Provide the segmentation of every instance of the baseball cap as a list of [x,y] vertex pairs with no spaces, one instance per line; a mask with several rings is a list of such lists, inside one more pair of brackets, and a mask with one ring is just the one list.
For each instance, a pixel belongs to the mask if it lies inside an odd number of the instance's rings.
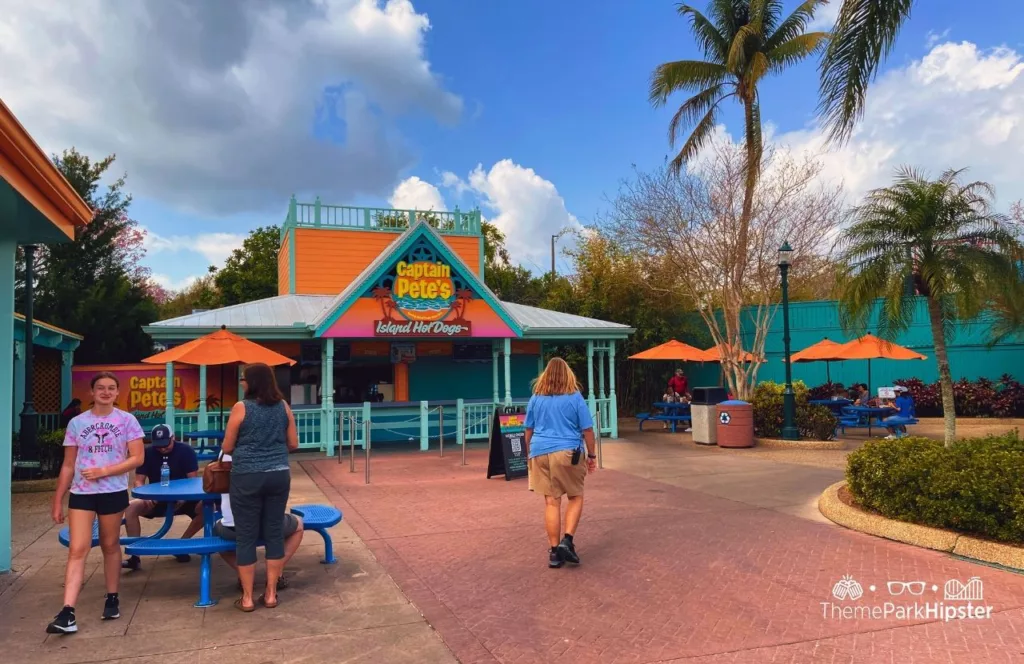
[[172,443],[174,439],[173,431],[165,424],[160,424],[153,427],[150,436],[150,440],[154,447],[166,447]]
[[893,388],[895,392],[907,392],[909,391],[907,387],[898,385]]

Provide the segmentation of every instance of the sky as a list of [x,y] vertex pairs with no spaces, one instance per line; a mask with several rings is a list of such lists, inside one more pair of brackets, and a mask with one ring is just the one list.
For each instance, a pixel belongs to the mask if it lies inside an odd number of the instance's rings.
[[[650,73],[660,62],[701,57],[674,2],[659,0],[468,1],[445,0],[79,0],[75,2],[0,0],[0,96],[48,153],[73,147],[95,158],[116,154],[115,171],[127,174],[127,189],[135,196],[130,214],[148,231],[145,263],[164,287],[179,288],[224,260],[253,227],[282,223],[291,194],[304,202],[426,209],[479,209],[506,233],[513,260],[536,272],[548,269],[551,234],[593,224],[634,169],[654,169],[674,154],[667,141],[667,122],[684,97],[654,110],[646,98]],[[850,202],[872,187],[884,186],[902,164],[936,175],[947,168],[970,167],[969,176],[994,183],[1002,209],[1024,197],[1024,181],[1018,175],[1024,144],[1024,17],[1009,0],[987,0],[981,13],[952,0],[920,0],[870,92],[865,115],[848,145],[825,151],[816,118],[817,61],[809,61],[766,81],[761,90],[762,114],[770,141],[817,156],[823,163],[823,178],[842,184]],[[724,116],[719,135],[740,138],[740,109],[732,107]],[[840,0],[831,0],[816,19],[816,29],[829,29]],[[558,256],[559,271],[569,270],[567,258]]]

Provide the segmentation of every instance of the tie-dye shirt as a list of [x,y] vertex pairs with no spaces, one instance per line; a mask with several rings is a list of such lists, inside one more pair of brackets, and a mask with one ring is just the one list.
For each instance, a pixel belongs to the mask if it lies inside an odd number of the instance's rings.
[[75,494],[90,494],[111,493],[127,490],[129,485],[128,473],[104,477],[97,480],[88,480],[82,477],[82,470],[89,468],[98,468],[119,464],[128,459],[128,442],[145,437],[138,421],[133,415],[115,408],[108,416],[98,416],[89,410],[73,418],[67,426],[64,447],[78,447],[74,476],[70,491]]

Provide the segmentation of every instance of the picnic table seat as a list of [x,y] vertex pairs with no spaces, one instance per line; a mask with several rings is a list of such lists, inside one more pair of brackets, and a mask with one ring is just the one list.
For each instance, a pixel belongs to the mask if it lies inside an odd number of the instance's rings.
[[664,415],[660,414],[658,415],[650,416],[643,419],[639,420],[639,430],[643,431],[643,425],[645,421],[659,421],[670,422],[674,433],[676,426],[679,422],[688,423],[692,421],[692,415]]
[[[70,547],[70,535],[69,526],[65,525],[58,533],[58,542],[65,547]],[[98,519],[93,522],[91,547],[95,547],[99,546],[99,523]],[[125,546],[139,540],[154,536],[130,537],[126,536],[120,538],[120,542],[121,546]]]
[[302,519],[304,530],[316,531],[324,539],[325,557],[321,562],[325,564],[334,564],[336,560],[333,551],[333,542],[327,530],[341,522],[343,517],[342,512],[333,506],[314,504],[294,505],[290,511]]

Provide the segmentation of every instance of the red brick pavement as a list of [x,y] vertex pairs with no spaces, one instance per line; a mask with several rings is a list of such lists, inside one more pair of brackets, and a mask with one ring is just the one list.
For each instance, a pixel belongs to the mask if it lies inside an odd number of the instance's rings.
[[[1024,576],[783,514],[608,470],[588,477],[586,505],[576,544],[583,562],[578,568],[548,569],[541,499],[527,491],[525,480],[484,479],[484,452],[470,451],[470,465],[461,468],[458,453],[440,460],[435,453],[377,454],[372,462],[372,485],[365,485],[361,465],[355,474],[332,460],[304,464],[326,495],[345,511],[345,518],[462,662],[701,662],[1024,662]],[[825,618],[823,601],[844,607],[888,602],[887,580],[922,581],[939,586],[937,594],[929,588],[919,601],[941,601],[946,580],[981,577],[985,604],[993,607],[992,619],[963,621]],[[858,601],[832,599],[832,586],[847,573],[865,588]]]

